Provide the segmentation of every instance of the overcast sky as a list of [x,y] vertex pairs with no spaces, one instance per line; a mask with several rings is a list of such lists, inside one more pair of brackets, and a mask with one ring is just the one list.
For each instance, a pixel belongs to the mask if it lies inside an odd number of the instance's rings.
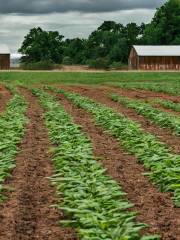
[[166,2],[166,0],[0,0],[0,43],[4,43],[8,45],[12,52],[17,52],[17,50],[20,46],[24,37],[32,27],[35,27],[39,26],[46,30],[57,30],[66,37],[70,38],[77,37],[86,37],[94,30],[105,20],[113,20],[125,24],[131,22],[135,22],[139,24],[142,22],[149,22],[152,18],[156,9]]

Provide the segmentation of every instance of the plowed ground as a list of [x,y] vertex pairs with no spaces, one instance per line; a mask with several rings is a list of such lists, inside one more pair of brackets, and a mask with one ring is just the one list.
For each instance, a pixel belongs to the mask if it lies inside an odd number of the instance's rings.
[[[51,206],[64,199],[58,199],[55,189],[50,184],[48,177],[52,176],[54,172],[50,153],[51,145],[45,125],[43,117],[43,112],[37,100],[28,90],[20,89],[22,95],[24,95],[29,105],[27,113],[29,122],[26,128],[26,133],[19,147],[19,153],[16,158],[16,167],[12,173],[12,177],[8,179],[5,184],[14,190],[6,193],[8,199],[0,204],[0,240],[57,240],[62,239],[69,240],[78,239],[74,230],[65,228],[60,225],[59,221],[64,218],[64,213]],[[74,106],[66,99],[62,95],[57,94],[59,101],[73,118],[74,122],[82,126],[82,131],[86,133],[90,138],[93,146],[95,156],[100,157],[103,165],[107,169],[107,173],[120,183],[123,189],[127,194],[127,199],[134,204],[133,210],[139,212],[137,220],[148,224],[149,226],[143,233],[161,234],[163,240],[178,240],[180,235],[180,209],[174,208],[170,193],[160,193],[157,187],[153,185],[147,177],[143,175],[146,171],[141,164],[137,161],[136,157],[127,153],[115,138],[107,134],[100,127],[96,126],[91,115],[85,111]],[[145,130],[157,136],[161,141],[166,143],[171,148],[172,152],[180,153],[180,142],[178,137],[172,135],[172,131],[163,129],[157,126],[133,111],[113,102],[107,97],[107,93],[113,89],[105,86],[99,89],[81,86],[72,87],[58,86],[64,89],[73,91],[89,97],[112,108],[130,118],[140,123]],[[126,96],[134,98],[138,97],[143,99],[157,96],[166,99],[172,99],[179,102],[179,97],[175,97],[162,94],[150,93],[134,91],[115,90],[119,93],[123,93]],[[4,109],[11,96],[9,92],[4,88],[0,86],[0,111],[6,110]]]
[[52,205],[57,203],[58,200],[55,193],[55,189],[51,187],[47,178],[53,175],[53,169],[51,161],[51,155],[48,153],[51,147],[48,136],[43,117],[43,112],[38,103],[37,99],[28,92],[24,90],[22,92],[29,104],[27,115],[29,119],[29,123],[27,126],[26,133],[19,148],[20,150],[16,158],[16,167],[12,173],[12,178],[8,179],[6,183],[7,187],[11,187],[15,190],[7,194],[7,200],[0,205],[0,240],[33,240],[37,239],[42,240],[56,240],[63,239],[72,240],[76,239],[74,231],[71,229],[60,228],[59,221],[64,218],[63,213],[57,210]]

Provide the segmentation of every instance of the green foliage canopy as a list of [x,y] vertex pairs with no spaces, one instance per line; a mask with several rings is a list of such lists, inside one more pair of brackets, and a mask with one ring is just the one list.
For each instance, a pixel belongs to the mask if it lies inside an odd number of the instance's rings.
[[61,35],[56,31],[44,31],[39,27],[31,29],[29,33],[25,38],[19,51],[21,53],[25,56],[22,57],[22,62],[29,63],[34,62],[47,61],[51,60],[54,63],[58,63],[62,61],[62,56],[63,50],[62,41],[64,37]]
[[144,34],[142,40],[142,42],[146,44],[163,45],[180,44],[180,1],[178,0],[170,0],[164,5],[159,9],[157,11],[151,23],[146,26]]

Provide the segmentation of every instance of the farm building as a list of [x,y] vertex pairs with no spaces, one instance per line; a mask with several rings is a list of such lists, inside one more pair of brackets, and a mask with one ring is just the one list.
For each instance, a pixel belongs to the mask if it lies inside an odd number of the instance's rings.
[[180,45],[178,46],[133,46],[129,57],[129,69],[136,70],[180,70]]
[[4,45],[0,44],[0,70],[6,70],[10,68],[10,52],[7,46],[3,44]]

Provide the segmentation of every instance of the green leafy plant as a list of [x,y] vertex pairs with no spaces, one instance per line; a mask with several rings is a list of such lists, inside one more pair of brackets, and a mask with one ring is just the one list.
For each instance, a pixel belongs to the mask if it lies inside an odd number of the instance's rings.
[[122,70],[120,69],[127,70],[128,68],[128,66],[121,62],[112,62],[110,66],[111,69],[118,70]]
[[88,61],[88,64],[90,68],[99,69],[104,69],[108,70],[109,68],[109,59],[107,58],[96,58],[98,59],[93,59]]
[[55,68],[55,64],[52,62],[48,60],[44,60],[44,61],[35,62],[27,63],[23,63],[21,64],[21,68],[25,70],[53,70]]
[[110,177],[106,175],[106,171],[94,157],[90,140],[81,130],[80,126],[74,124],[72,119],[59,104],[54,97],[40,90],[34,89],[33,93],[38,96],[45,111],[46,124],[49,131],[50,138],[52,142],[56,147],[54,151],[53,161],[56,173],[51,179],[52,183],[56,186],[59,197],[63,196],[63,202],[57,204],[57,207],[65,212],[68,219],[60,222],[67,226],[76,227],[80,239],[87,240],[92,239],[127,240],[159,239],[159,236],[147,236],[144,238],[140,236],[139,231],[147,225],[138,223],[134,221],[136,214],[128,210],[132,205],[125,200],[125,194],[117,183]]
[[127,98],[128,97],[124,97],[114,94],[110,94],[110,98],[114,101],[120,103],[129,108],[131,108],[135,110],[138,114],[140,114],[148,119],[149,119],[160,126],[164,128],[168,128],[172,129],[174,134],[178,136],[180,136],[180,118],[179,118],[176,116],[169,113],[164,112],[151,106],[151,104],[146,103],[139,100]]
[[134,82],[136,83],[131,82],[127,82],[125,83],[108,83],[106,84],[111,85],[117,87],[128,89],[137,89],[148,90],[156,92],[160,92],[169,94],[174,95],[179,95],[180,91],[180,88],[179,83],[173,84],[174,85],[166,83],[164,84],[160,83],[156,83],[152,82],[153,83],[145,82]]
[[158,104],[165,108],[173,110],[177,112],[180,112],[180,103],[176,103],[172,101],[168,100],[160,99],[156,99],[151,103],[154,104]]
[[143,163],[146,168],[150,170],[147,174],[152,181],[159,186],[161,191],[172,192],[174,196],[173,198],[176,206],[180,208],[180,155],[172,154],[168,148],[165,144],[160,142],[156,137],[144,131],[141,127],[137,122],[133,121],[111,109],[101,104],[97,103],[90,99],[74,93],[70,93],[63,90],[59,90],[52,87],[48,88],[58,93],[62,93],[71,101],[77,106],[86,110],[91,113],[94,117],[96,123],[101,126],[112,135],[118,139],[128,152],[135,154],[139,161]]
[[4,188],[3,184],[7,177],[9,177],[11,173],[11,171],[15,166],[15,157],[18,151],[18,144],[19,144],[21,140],[25,130],[24,128],[27,121],[25,114],[27,107],[27,105],[24,98],[13,89],[11,88],[14,94],[13,98],[10,101],[5,112],[4,113],[0,115],[0,201],[4,200],[4,193],[3,195]]

